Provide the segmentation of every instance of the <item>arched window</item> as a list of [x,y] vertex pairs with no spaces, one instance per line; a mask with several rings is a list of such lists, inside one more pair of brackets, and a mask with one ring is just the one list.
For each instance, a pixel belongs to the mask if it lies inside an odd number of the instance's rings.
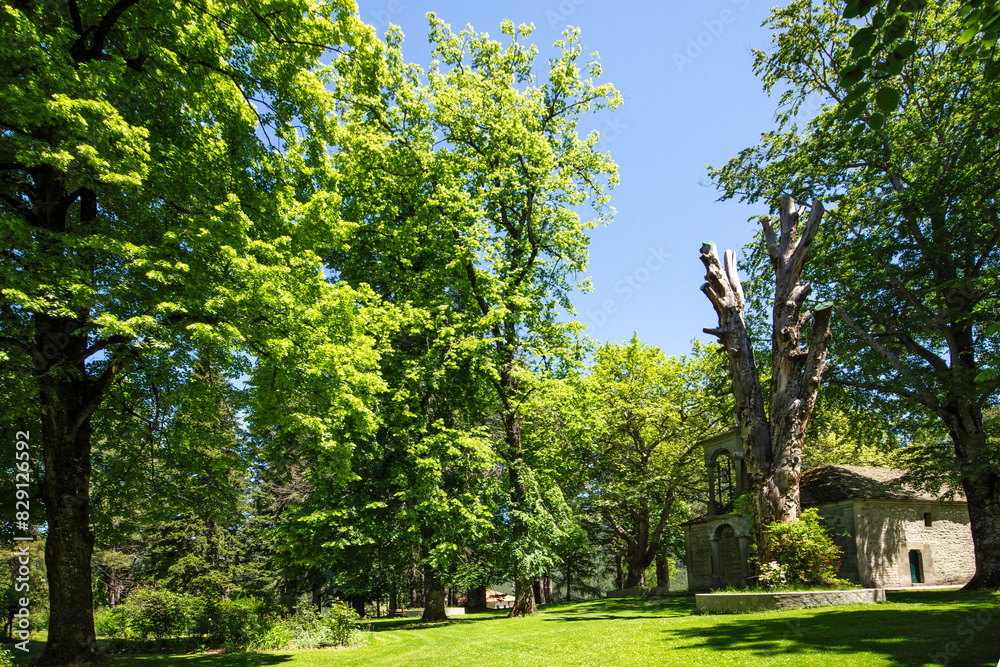
[[714,486],[715,494],[713,498],[717,514],[723,514],[733,511],[733,489],[734,485],[733,474],[733,467],[731,459],[727,452],[721,451],[716,455],[714,465]]

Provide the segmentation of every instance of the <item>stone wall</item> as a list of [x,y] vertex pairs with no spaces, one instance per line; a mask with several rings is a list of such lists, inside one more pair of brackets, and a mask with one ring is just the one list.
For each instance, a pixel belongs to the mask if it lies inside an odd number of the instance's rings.
[[[911,587],[910,550],[919,551],[925,585],[964,585],[975,573],[974,553],[967,509],[964,503],[921,501],[855,500],[856,549],[860,583],[865,586],[882,587]],[[933,525],[925,526],[925,513],[929,513]]]
[[712,587],[711,574],[711,560],[712,556],[711,547],[706,528],[703,524],[684,525],[686,548],[686,562],[688,574],[688,590],[707,590]]
[[834,503],[828,503],[816,506],[819,515],[827,530],[842,553],[840,560],[841,565],[837,577],[856,583],[860,583],[857,548],[855,537],[855,502],[850,500]]
[[739,543],[734,530],[731,526],[727,525],[719,529],[719,546],[721,565],[721,572],[725,586],[732,586],[741,588],[746,586],[746,581],[743,572]]

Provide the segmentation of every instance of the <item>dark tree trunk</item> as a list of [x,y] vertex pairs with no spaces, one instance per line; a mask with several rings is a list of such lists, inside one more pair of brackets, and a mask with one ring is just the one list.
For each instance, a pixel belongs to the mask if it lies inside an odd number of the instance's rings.
[[433,567],[426,561],[430,552],[430,546],[433,542],[434,532],[432,528],[425,526],[421,528],[423,563],[421,567],[423,575],[423,611],[422,620],[426,622],[436,622],[446,620],[445,603],[446,588],[443,582]]
[[655,561],[656,567],[657,586],[661,588],[665,588],[669,590],[670,586],[669,567],[668,558],[666,554],[661,552],[657,554]]
[[352,607],[359,617],[364,617],[366,614],[365,603],[366,601],[363,595],[355,594],[350,597]]
[[73,365],[75,372],[41,376],[40,380],[43,415],[42,441],[45,475],[42,491],[49,531],[45,548],[45,559],[49,586],[50,620],[47,645],[38,665],[86,664],[98,656],[93,619],[93,603],[91,566],[94,538],[90,529],[91,417],[95,404],[95,388],[88,378],[83,362],[86,339],[73,333],[76,323],[69,319],[36,315],[36,330],[39,351]]
[[990,589],[995,590],[1000,588],[1000,476],[991,460],[990,451],[982,424],[982,411],[966,402],[953,401],[951,414],[946,420],[959,464],[963,490],[966,496],[972,534],[976,567],[976,573],[965,588],[969,590]]
[[[517,411],[514,399],[517,395],[517,382],[512,371],[512,364],[507,364],[501,374],[501,382],[504,392],[505,411],[503,417],[507,449],[508,471],[511,493],[511,504],[520,511],[513,514],[511,523],[515,551],[530,546],[530,527],[520,513],[527,510],[528,498],[527,487],[521,468],[525,465],[521,441],[521,418]],[[533,587],[534,575],[526,564],[528,560],[524,554],[517,554],[515,559],[514,590],[515,601],[508,616],[513,617],[536,614],[537,610]]]
[[486,586],[481,586],[468,590],[465,608],[467,613],[476,613],[487,611],[486,600]]
[[423,593],[424,603],[422,620],[426,622],[435,622],[447,620],[445,609],[445,587],[443,583],[437,575],[429,565],[424,565],[424,586]]
[[417,566],[414,566],[411,576],[410,583],[410,591],[409,608],[417,608],[421,594],[418,591],[418,584],[421,591],[423,586]]
[[568,562],[565,566],[565,580],[566,590],[565,601],[571,601],[571,568]]
[[[765,527],[775,521],[794,521],[799,515],[799,483],[803,437],[816,400],[824,371],[830,336],[832,303],[812,313],[801,310],[812,286],[800,284],[800,277],[823,214],[823,205],[814,200],[806,227],[799,236],[800,212],[794,199],[785,195],[781,202],[779,239],[769,220],[763,221],[768,254],[775,273],[775,298],[772,316],[772,371],[770,412],[766,415],[752,344],[744,321],[744,296],[733,253],[727,250],[723,264],[714,245],[705,243],[701,250],[701,259],[707,270],[707,282],[701,289],[713,303],[719,317],[719,328],[704,331],[717,336],[727,352],[752,497],[759,559],[769,560],[770,556],[764,536]],[[808,350],[801,350],[801,329],[812,319]]]
[[554,601],[553,594],[553,583],[551,573],[551,569],[542,581],[542,585],[543,603],[548,604],[552,603]]
[[390,589],[389,596],[389,609],[388,616],[394,616],[398,608],[398,601],[397,588],[394,584]]

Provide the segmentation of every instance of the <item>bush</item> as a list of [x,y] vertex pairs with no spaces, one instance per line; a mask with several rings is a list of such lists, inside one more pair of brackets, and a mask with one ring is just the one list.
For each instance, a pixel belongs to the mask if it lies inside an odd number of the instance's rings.
[[126,599],[125,606],[130,608],[129,624],[139,637],[145,639],[151,634],[157,639],[185,636],[193,630],[205,604],[196,596],[176,593],[162,589],[143,588],[135,591]]
[[324,615],[330,638],[333,644],[346,647],[357,629],[360,619],[354,609],[342,601],[335,601],[325,610]]
[[360,619],[355,611],[345,603],[335,600],[321,613],[307,604],[301,604],[294,615],[276,622],[254,647],[261,649],[300,649],[334,645],[339,646],[347,646],[355,635]]
[[258,598],[244,598],[235,600],[215,601],[207,605],[205,613],[206,624],[213,643],[233,649],[251,647],[263,637],[267,635],[275,623],[275,619],[269,615],[264,601]]
[[763,563],[759,569],[761,585],[776,586],[785,583],[792,585],[801,584],[834,584],[839,582],[836,576],[840,566],[839,559],[841,551],[820,523],[818,512],[814,507],[803,511],[798,521],[790,522],[778,522],[767,526],[765,530],[770,551],[776,559],[775,563]]
[[0,647],[0,667],[13,667],[14,664],[13,660],[13,656],[10,650],[2,647]]
[[122,605],[119,605],[113,609],[105,607],[97,610],[94,615],[95,630],[97,635],[112,639],[125,639],[131,636],[130,628],[129,609]]

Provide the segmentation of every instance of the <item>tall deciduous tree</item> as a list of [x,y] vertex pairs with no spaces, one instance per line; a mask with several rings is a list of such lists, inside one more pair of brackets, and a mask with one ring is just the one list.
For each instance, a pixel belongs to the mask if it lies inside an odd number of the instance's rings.
[[[991,62],[967,53],[958,41],[965,28],[952,3],[931,3],[913,22],[909,32],[917,48],[898,75],[905,84],[898,110],[877,127],[845,115],[840,103],[847,94],[840,77],[856,26],[841,20],[839,3],[799,1],[774,12],[769,21],[778,48],[756,54],[755,68],[769,90],[780,86],[784,104],[778,129],[713,173],[726,195],[775,204],[781,191],[837,203],[807,271],[823,296],[837,302],[838,323],[837,381],[861,390],[899,398],[915,412],[934,414],[950,435],[969,509],[977,569],[970,587],[1000,587],[1000,456],[987,437],[982,411],[996,403],[1000,378],[977,379],[982,369],[996,363],[996,345],[985,332],[996,319],[1000,264],[1000,176],[1000,102],[996,86],[987,78]],[[796,125],[796,114],[805,97],[818,94],[825,104],[804,128]],[[750,269],[760,272],[759,260]]]
[[[720,326],[704,330],[718,337],[728,356],[754,510],[757,546],[762,560],[768,557],[764,532],[767,524],[797,520],[800,510],[799,489],[804,435],[817,398],[828,355],[832,304],[824,304],[814,312],[803,311],[804,302],[812,290],[811,284],[800,283],[800,277],[823,215],[823,205],[814,200],[805,228],[800,230],[800,218],[805,211],[790,196],[781,199],[779,229],[777,235],[769,218],[762,219],[766,252],[774,273],[775,287],[772,315],[770,405],[766,413],[752,343],[744,319],[745,297],[732,251],[727,251],[723,265],[714,244],[702,245],[701,259],[707,270],[707,283],[701,287],[717,311]],[[802,340],[808,323],[808,348],[803,349]]]
[[628,572],[623,585],[626,589],[645,585],[644,573],[663,549],[668,529],[677,522],[683,502],[700,491],[704,477],[699,442],[725,427],[731,420],[731,405],[720,379],[725,373],[713,351],[699,345],[690,357],[667,357],[658,348],[643,344],[634,335],[629,345],[607,344],[600,347],[588,382],[587,405],[597,413],[600,424],[593,446],[586,491],[591,509],[601,514],[624,545]]
[[[215,342],[228,353],[219,363],[238,369],[248,354],[272,360],[271,371],[318,330],[346,342],[352,356],[317,357],[309,367],[345,384],[337,388],[345,398],[371,361],[362,352],[371,345],[355,334],[357,300],[349,290],[328,285],[312,245],[317,236],[337,235],[337,216],[328,199],[312,197],[312,181],[299,177],[308,169],[326,169],[326,151],[317,130],[328,122],[322,63],[330,48],[369,34],[358,27],[346,1],[319,5],[304,0],[291,2],[163,4],[130,0],[84,3],[6,3],[0,11],[0,72],[3,114],[0,141],[0,285],[0,339],[6,364],[26,370],[38,409],[45,475],[42,491],[49,533],[45,549],[52,610],[47,647],[39,665],[87,663],[97,653],[92,619],[90,497],[92,418],[115,382],[146,356],[169,356],[178,374],[193,364],[191,349]],[[345,399],[290,412],[280,426],[297,429],[320,446],[349,453],[338,427],[366,411],[362,404]]]
[[[405,255],[406,262],[418,262],[442,252],[448,274],[442,288],[466,311],[455,336],[482,344],[478,349],[487,363],[489,380],[503,428],[498,453],[508,474],[516,565],[514,615],[533,613],[534,560],[531,553],[529,479],[521,437],[522,407],[529,388],[525,380],[530,366],[541,361],[558,366],[579,353],[572,338],[579,325],[560,321],[560,313],[569,311],[570,277],[586,268],[587,227],[610,219],[606,191],[617,177],[609,156],[596,151],[597,133],[581,138],[576,127],[579,117],[590,110],[616,106],[621,99],[612,86],[593,84],[601,69],[594,59],[581,66],[582,48],[574,31],[556,44],[558,56],[550,61],[542,84],[535,81],[535,48],[523,45],[532,28],[503,22],[506,45],[468,29],[456,35],[447,24],[431,15],[432,68],[426,72],[403,61],[400,33],[390,30],[384,55],[372,76],[358,76],[353,84],[341,85],[347,129],[362,143],[388,142],[404,149],[395,167],[375,177],[380,181],[405,180],[420,187],[402,185],[417,196],[398,210],[398,216],[413,218],[424,231],[413,239],[390,233],[385,243],[415,243],[427,256]],[[597,220],[582,224],[576,207],[589,202],[596,209]],[[379,91],[370,87],[372,77],[389,83]]]

